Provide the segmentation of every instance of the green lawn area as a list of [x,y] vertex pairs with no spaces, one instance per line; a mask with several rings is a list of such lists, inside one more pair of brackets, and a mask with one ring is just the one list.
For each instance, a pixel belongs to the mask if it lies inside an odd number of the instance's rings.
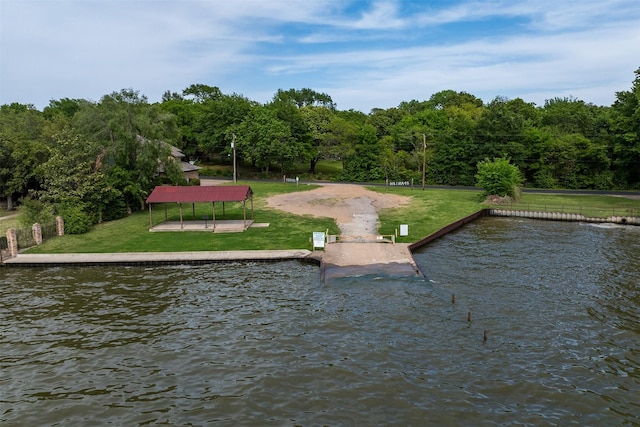
[[20,226],[18,222],[18,218],[17,217],[1,219],[8,216],[15,215],[18,211],[8,211],[5,209],[0,209],[0,236],[4,236],[9,228],[19,228]]
[[[266,207],[266,199],[274,194],[310,190],[317,186],[252,181],[237,183],[250,185],[254,192],[254,214],[256,223],[270,223],[268,228],[251,228],[242,233],[172,232],[149,232],[149,218],[148,211],[136,213],[126,218],[97,225],[88,233],[81,235],[67,235],[49,240],[40,246],[30,249],[28,253],[82,253],[180,251],[212,251],[270,249],[311,249],[311,232],[328,230],[332,234],[338,234],[339,230],[333,219],[294,215]],[[409,236],[398,238],[397,242],[410,243],[415,242],[449,224],[486,207],[479,191],[455,189],[435,189],[368,187],[374,191],[410,196],[412,200],[409,206],[382,210],[379,215],[381,225],[379,232],[386,235],[395,234],[401,223],[409,225]],[[528,194],[523,195],[521,204],[562,208],[566,211],[578,211],[586,206],[606,213],[614,209],[620,212],[633,209],[640,216],[640,201],[611,196]],[[227,203],[225,209],[226,219],[242,219],[242,205],[238,203]],[[197,204],[194,218],[199,219],[204,215],[211,215],[211,204]],[[159,208],[154,211],[154,225],[164,218],[164,210]],[[180,214],[175,204],[168,212],[169,218],[177,220]],[[191,205],[183,207],[185,220],[192,217]],[[221,215],[221,208],[216,203],[216,215]]]

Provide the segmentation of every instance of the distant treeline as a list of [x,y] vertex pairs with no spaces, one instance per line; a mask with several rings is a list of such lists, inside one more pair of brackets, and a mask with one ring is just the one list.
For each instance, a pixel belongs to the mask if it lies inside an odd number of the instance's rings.
[[488,158],[508,158],[524,174],[526,186],[544,188],[597,189],[640,189],[640,72],[638,68],[630,90],[618,92],[612,106],[598,106],[573,98],[552,98],[540,106],[518,99],[496,98],[487,104],[472,94],[445,89],[426,100],[410,100],[390,109],[374,109],[368,114],[352,110],[339,110],[329,95],[306,88],[277,91],[270,103],[262,104],[238,94],[224,94],[216,87],[196,83],[179,93],[167,91],[159,103],[153,103],[132,88],[103,96],[98,102],[66,98],[52,101],[42,112],[30,105],[14,104],[0,106],[0,198],[33,202],[38,209],[67,209],[92,221],[120,217],[128,211],[139,209],[150,190],[159,183],[184,183],[180,169],[171,156],[171,145],[180,148],[189,160],[200,162],[229,162],[233,142],[239,164],[263,172],[285,174],[302,162],[307,163],[311,179],[319,159],[342,160],[344,170],[333,179],[341,181],[421,181],[424,163],[427,184],[474,185],[478,162]]

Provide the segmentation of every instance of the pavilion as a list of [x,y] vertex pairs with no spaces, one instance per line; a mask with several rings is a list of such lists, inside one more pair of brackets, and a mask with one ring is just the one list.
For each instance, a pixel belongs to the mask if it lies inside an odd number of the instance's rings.
[[[177,203],[180,208],[180,217],[179,230],[185,230],[185,225],[183,215],[183,203],[192,204],[192,210],[195,218],[195,203],[212,203],[212,231],[216,231],[216,226],[221,224],[216,219],[216,203],[222,202],[223,217],[224,213],[225,202],[240,202],[243,206],[243,221],[237,221],[241,224],[242,229],[236,231],[245,231],[253,222],[254,217],[253,208],[253,192],[250,186],[243,185],[239,186],[156,186],[146,201],[149,207],[150,230],[154,229],[153,223],[152,204],[165,203],[165,221],[167,221],[167,203]],[[247,220],[247,208],[246,203],[248,199],[250,201],[251,213],[251,218]],[[207,224],[208,218],[204,218],[204,228],[208,228]]]

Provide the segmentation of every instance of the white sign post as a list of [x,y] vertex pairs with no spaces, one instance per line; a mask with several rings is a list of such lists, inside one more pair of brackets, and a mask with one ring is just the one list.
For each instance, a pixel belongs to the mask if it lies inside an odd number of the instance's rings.
[[323,232],[313,232],[313,249],[311,250],[315,250],[317,248],[324,248],[325,246],[325,233]]

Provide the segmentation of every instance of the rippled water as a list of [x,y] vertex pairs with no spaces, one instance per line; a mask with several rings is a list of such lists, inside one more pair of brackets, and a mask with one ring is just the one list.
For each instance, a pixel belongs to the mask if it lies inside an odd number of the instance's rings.
[[640,228],[496,219],[482,219],[430,245],[415,256],[427,279],[352,278],[320,283],[318,267],[297,262],[217,264],[197,267],[0,269],[0,425],[145,425],[577,425],[640,425]]

